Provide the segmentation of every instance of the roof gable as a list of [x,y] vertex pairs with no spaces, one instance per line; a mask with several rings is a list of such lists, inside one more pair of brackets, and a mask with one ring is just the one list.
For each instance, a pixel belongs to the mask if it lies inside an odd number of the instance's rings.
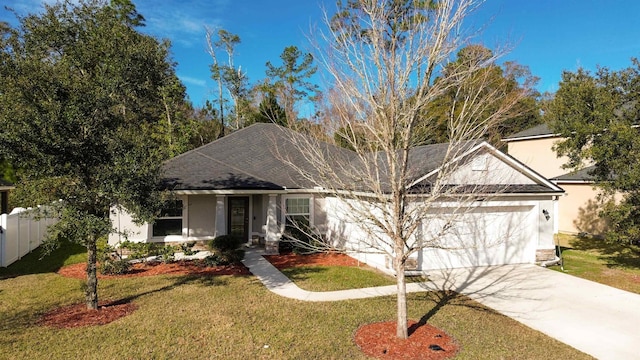
[[[497,193],[501,192],[508,193],[564,192],[558,186],[514,158],[500,151],[486,142],[481,142],[452,160],[451,163],[457,163],[444,182],[448,186],[457,188],[462,192],[475,191]],[[438,174],[440,167],[412,183],[411,189],[414,193],[417,189],[428,189]]]

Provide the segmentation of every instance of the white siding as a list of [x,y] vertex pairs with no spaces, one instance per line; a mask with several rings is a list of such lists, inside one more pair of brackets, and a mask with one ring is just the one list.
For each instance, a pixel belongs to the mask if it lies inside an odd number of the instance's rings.
[[[484,153],[477,155],[467,163],[461,166],[454,171],[449,178],[449,182],[453,184],[473,184],[484,185],[488,184],[511,185],[516,184],[520,185],[527,184],[536,184],[536,182],[513,167],[507,164],[490,153]],[[484,170],[480,170],[482,164],[484,164]]]
[[108,244],[114,246],[123,241],[128,240],[134,242],[146,242],[150,235],[150,227],[147,223],[140,225],[134,223],[132,215],[123,209],[119,210],[115,208],[112,208],[110,218],[116,232],[109,235]]
[[[458,208],[450,204],[434,204],[422,223],[422,228],[416,234],[415,240],[422,242],[425,249],[412,256],[417,260],[418,270],[526,263],[534,263],[537,249],[553,248],[553,202],[549,200],[515,200],[511,201],[500,200],[472,203],[468,208]],[[342,200],[334,198],[325,198],[325,210],[327,214],[327,238],[334,245],[351,252],[352,256],[376,268],[390,271],[391,265],[385,251],[390,253],[389,239],[378,232],[377,236],[382,240],[371,246],[376,237],[371,235],[371,226],[353,217]],[[548,208],[551,217],[549,221],[543,220],[542,208]],[[373,251],[375,247],[382,251]]]

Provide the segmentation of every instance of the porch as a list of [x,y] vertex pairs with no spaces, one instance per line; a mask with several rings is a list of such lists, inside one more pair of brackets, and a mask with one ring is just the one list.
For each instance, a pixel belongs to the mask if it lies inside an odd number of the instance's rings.
[[136,225],[133,221],[132,216],[123,210],[113,210],[111,216],[116,232],[109,237],[109,244],[114,246],[123,241],[164,243],[171,244],[192,241],[205,245],[209,241],[220,235],[235,234],[246,240],[247,243],[262,245],[267,253],[278,253],[278,245],[286,224],[287,218],[294,216],[306,216],[313,224],[315,213],[323,213],[314,209],[320,207],[312,194],[306,193],[294,193],[290,191],[269,191],[246,190],[242,191],[175,191],[175,201],[169,202],[156,221],[150,224]]

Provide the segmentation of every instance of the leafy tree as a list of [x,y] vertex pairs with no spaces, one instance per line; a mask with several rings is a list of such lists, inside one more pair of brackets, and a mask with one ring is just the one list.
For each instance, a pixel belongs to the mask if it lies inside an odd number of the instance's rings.
[[[185,101],[186,93],[186,89],[176,76],[170,76],[164,84],[159,87],[161,97],[163,113],[160,130],[157,139],[159,143],[165,144],[165,151],[170,158],[192,149],[191,140],[200,129],[193,118],[194,112],[192,105]],[[162,45],[168,48],[169,43]]]
[[570,160],[564,166],[568,169],[577,170],[593,164],[591,174],[602,191],[603,200],[610,199],[618,192],[624,195],[622,201],[617,205],[611,202],[602,209],[601,215],[611,219],[613,226],[607,234],[608,239],[628,242],[640,239],[640,176],[640,139],[637,128],[640,117],[640,62],[634,58],[630,67],[619,71],[612,71],[605,67],[599,68],[595,74],[580,68],[575,72],[564,71],[559,88],[554,97],[545,108],[545,119],[552,130],[565,138],[554,147],[559,156],[564,155]]
[[217,121],[217,114],[216,110],[211,102],[207,100],[202,108],[192,110],[192,114],[190,117],[193,129],[190,133],[189,144],[189,150],[207,144],[216,139],[221,137],[222,129],[219,121]]
[[183,94],[170,61],[168,45],[135,30],[143,21],[130,1],[82,0],[78,2],[68,0],[54,5],[46,5],[43,13],[19,17],[19,26],[4,33],[0,55],[0,125],[0,155],[20,170],[19,186],[33,203],[54,204],[60,221],[47,231],[50,243],[63,239],[73,240],[86,246],[88,255],[86,298],[87,308],[96,309],[98,304],[96,265],[96,241],[114,230],[109,218],[111,206],[124,206],[140,220],[150,221],[161,204],[161,194],[158,190],[161,163],[168,155],[166,137],[161,125],[166,120],[168,104],[178,102]]
[[317,67],[313,65],[314,57],[309,53],[304,54],[295,46],[290,46],[285,48],[280,56],[283,65],[276,67],[270,62],[266,62],[266,75],[273,80],[273,88],[278,95],[285,110],[288,122],[294,123],[297,119],[297,115],[295,107],[298,102],[306,98],[313,100],[318,96],[318,86],[309,81],[310,77],[316,73]]
[[11,183],[15,183],[17,180],[15,173],[15,170],[12,165],[5,160],[0,160],[0,180],[4,180]]
[[[292,139],[312,170],[298,166],[299,174],[321,188],[340,204],[335,207],[342,209],[343,221],[358,227],[356,232],[363,234],[346,250],[370,249],[389,258],[396,275],[397,289],[397,338],[408,338],[405,267],[412,255],[429,248],[451,248],[441,242],[444,235],[456,230],[456,222],[465,211],[477,204],[477,188],[464,190],[450,185],[446,181],[458,168],[451,162],[468,149],[470,142],[485,137],[487,130],[508,117],[519,96],[504,101],[502,93],[489,90],[490,82],[474,81],[484,65],[493,65],[499,55],[492,54],[481,63],[471,62],[466,68],[456,67],[442,74],[437,73],[469,41],[464,35],[463,21],[483,1],[465,0],[415,1],[354,0],[339,4],[338,13],[340,21],[330,21],[318,49],[326,72],[334,83],[330,95],[331,106],[322,122],[329,134],[335,134],[344,145],[352,150],[341,159],[328,156],[324,146],[313,137],[303,137]],[[411,166],[410,155],[413,147],[425,143],[415,136],[415,129],[425,121],[436,122],[437,118],[424,112],[434,101],[446,95],[453,88],[465,89],[465,96],[453,97],[451,107],[461,111],[451,111],[446,123],[448,143],[441,148],[444,155],[438,173],[421,185],[414,183],[421,175]],[[455,210],[437,211],[438,203],[456,197]],[[421,230],[438,228],[427,235]]]
[[267,92],[266,96],[263,98],[258,107],[258,111],[254,114],[253,118],[253,122],[268,123],[274,123],[283,126],[287,126],[286,116],[285,111],[278,103],[276,96],[271,92]]
[[[529,69],[514,62],[507,62],[500,66],[493,62],[493,52],[481,45],[470,45],[458,51],[456,60],[446,65],[442,72],[442,76],[436,80],[449,87],[447,91],[432,102],[424,109],[426,120],[418,125],[415,133],[419,140],[428,143],[440,143],[447,142],[449,138],[448,119],[452,112],[459,112],[464,110],[453,106],[457,99],[472,95],[477,96],[474,91],[481,85],[484,93],[496,93],[502,98],[502,102],[507,103],[517,100],[514,106],[509,106],[509,113],[500,114],[495,111],[503,105],[499,103],[487,104],[476,116],[480,119],[485,118],[490,114],[504,118],[486,132],[487,139],[495,145],[499,146],[501,138],[541,123],[541,117],[537,99],[540,94],[533,88],[539,79],[531,76]],[[473,71],[473,76],[469,76],[463,84],[450,75],[463,73],[467,71]]]

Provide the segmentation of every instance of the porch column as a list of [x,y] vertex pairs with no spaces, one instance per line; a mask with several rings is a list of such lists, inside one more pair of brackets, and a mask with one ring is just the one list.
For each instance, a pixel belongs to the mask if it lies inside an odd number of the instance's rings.
[[216,237],[222,235],[226,235],[226,221],[225,200],[226,196],[222,195],[216,195],[216,202],[215,225],[215,229],[214,236]]
[[278,232],[277,213],[277,194],[269,194],[269,198],[267,212],[266,226],[266,230],[265,249],[267,253],[272,254],[278,254],[278,245],[280,237]]

